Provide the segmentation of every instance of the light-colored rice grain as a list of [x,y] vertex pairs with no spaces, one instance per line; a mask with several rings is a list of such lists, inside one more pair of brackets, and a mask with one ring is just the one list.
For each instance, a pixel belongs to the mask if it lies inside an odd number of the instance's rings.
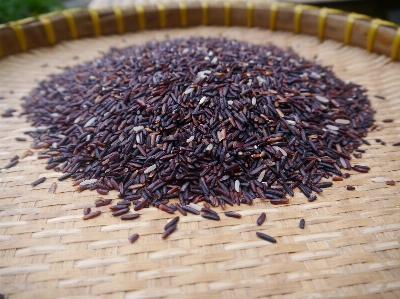
[[329,103],[329,100],[327,98],[320,96],[319,97],[318,95],[314,97],[319,101],[323,103]]
[[184,94],[189,94],[195,89],[193,88],[188,88],[185,92],[184,90]]
[[189,203],[189,207],[190,207],[198,211],[201,211],[202,207],[198,205],[193,203]]
[[81,118],[80,116],[78,117],[74,120],[74,124],[76,124],[80,122]]
[[287,120],[287,124],[288,123],[291,125],[296,125],[296,122],[292,120]]
[[378,182],[379,183],[388,181],[390,179],[383,177],[374,177],[376,178],[372,178],[373,183],[374,182]]
[[83,181],[79,184],[80,186],[92,184],[97,182],[97,179],[91,179]]
[[344,119],[336,119],[335,122],[339,124],[350,124],[350,120]]
[[137,132],[145,128],[142,126],[135,126],[137,127],[133,127],[134,132]]
[[150,173],[151,172],[156,169],[157,165],[156,167],[156,164],[151,165],[150,167],[146,168],[146,171],[145,169],[144,174]]
[[87,123],[83,126],[85,127],[88,127],[94,124],[96,120],[96,117],[91,118],[88,122],[85,122]]
[[240,181],[239,180],[235,180],[235,188],[236,192],[240,192]]
[[266,81],[266,80],[259,76],[257,76],[257,78],[258,82],[263,83],[267,82]]
[[262,170],[257,180],[258,182],[262,182],[263,179],[265,175],[266,171],[267,170]]
[[207,97],[205,96],[204,96],[200,99],[199,104],[200,105],[201,105],[206,101]]
[[330,130],[336,131],[339,130],[339,127],[331,125],[327,125],[326,127]]

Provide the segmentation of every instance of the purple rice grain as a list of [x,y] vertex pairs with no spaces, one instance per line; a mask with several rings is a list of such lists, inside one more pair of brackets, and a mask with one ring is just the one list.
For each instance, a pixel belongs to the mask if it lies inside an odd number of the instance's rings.
[[65,174],[58,178],[58,181],[62,181],[72,176],[72,173],[68,173],[66,174]]
[[184,210],[180,204],[176,203],[175,206],[180,213],[185,216],[187,216],[187,212]]
[[135,211],[138,211],[144,208],[148,205],[148,201],[149,200],[145,199],[142,201],[137,203],[134,208]]
[[289,203],[289,199],[287,198],[272,198],[274,199],[270,199],[270,203],[274,205],[288,204]]
[[83,211],[84,216],[85,215],[87,215],[91,212],[91,208],[89,207],[85,207]]
[[215,214],[219,214],[210,208],[203,207],[202,209],[201,207],[201,212],[210,213]]
[[303,219],[301,219],[299,223],[299,227],[302,229],[304,229],[305,225],[305,220]]
[[118,210],[111,214],[115,217],[120,216],[129,212],[130,210],[129,208],[126,208]]
[[111,204],[112,200],[113,199],[101,199],[96,201],[94,202],[96,203],[94,203],[96,207],[105,206]]
[[138,234],[134,234],[130,236],[129,235],[128,240],[131,244],[137,241],[139,237],[139,236]]
[[354,170],[360,172],[365,173],[369,172],[370,168],[371,167],[360,165],[355,165],[351,168]]
[[385,119],[381,121],[384,123],[389,123],[393,122],[393,119]]
[[317,195],[314,194],[310,195],[310,197],[308,199],[309,202],[312,202],[316,200],[317,199]]
[[220,219],[220,218],[217,214],[209,213],[205,213],[201,215],[203,218],[219,221]]
[[351,185],[346,185],[346,190],[352,191],[355,190],[355,187]]
[[23,137],[15,137],[16,142],[17,141],[21,141],[19,142],[23,141],[27,141],[27,139]]
[[132,220],[136,219],[140,217],[140,214],[139,214],[135,213],[137,214],[132,214],[124,215],[119,218],[122,220]]
[[101,211],[97,211],[84,215],[82,219],[85,220],[93,219],[94,218],[98,217],[101,213]]
[[[27,133],[34,138],[34,148],[44,150],[38,157],[51,159],[46,168],[59,169],[64,173],[58,180],[70,177],[77,182],[96,178],[99,183],[78,187],[78,191],[95,190],[103,196],[116,189],[121,199],[137,195],[135,211],[151,205],[169,213],[178,210],[185,215],[189,212],[200,214],[187,205],[203,201],[211,207],[239,204],[252,204],[255,198],[267,198],[274,204],[289,203],[286,194],[293,196],[296,187],[309,198],[322,189],[319,182],[322,177],[342,177],[341,168],[350,169],[350,154],[360,146],[369,142],[364,139],[373,123],[374,112],[367,97],[365,89],[353,83],[347,83],[335,77],[330,69],[299,57],[291,50],[285,51],[273,46],[262,46],[224,39],[190,38],[149,43],[143,46],[113,49],[102,58],[73,67],[42,82],[24,99],[23,112],[38,130]],[[179,204],[171,203],[179,197]],[[282,192],[277,195],[269,190]],[[207,56],[212,51],[213,58]]]
[[174,218],[165,225],[164,230],[166,230],[170,227],[177,224],[180,219],[180,217],[178,216]]
[[396,182],[392,180],[388,181],[386,181],[386,185],[395,186],[396,184]]
[[37,180],[31,183],[31,184],[29,185],[33,187],[38,185],[42,183],[46,180],[46,177],[42,177]]
[[277,242],[276,239],[270,236],[260,232],[256,232],[256,235],[260,238],[267,241],[272,243],[276,243]]
[[315,185],[319,188],[327,188],[332,186],[334,184],[331,182],[322,182]]
[[261,213],[256,222],[258,226],[261,226],[264,222],[266,219],[266,213],[262,212],[264,213]]
[[9,161],[12,162],[20,159],[18,155],[16,155]]
[[394,145],[392,146],[400,146],[400,142],[396,142],[392,144]]
[[228,211],[226,212],[225,213],[225,214],[227,217],[240,218],[242,217],[242,215],[236,212],[232,211]]
[[116,211],[124,209],[128,208],[127,207],[126,205],[113,205],[115,206],[111,206],[108,208],[112,211]]
[[3,167],[3,169],[8,169],[12,167],[13,167],[19,163],[19,160],[15,160],[13,161],[12,161]]
[[196,215],[200,215],[200,211],[197,210],[188,206],[182,206],[182,208],[186,211]]
[[178,224],[174,224],[170,226],[164,231],[163,235],[162,233],[162,238],[164,239],[166,238],[176,229],[177,225]]

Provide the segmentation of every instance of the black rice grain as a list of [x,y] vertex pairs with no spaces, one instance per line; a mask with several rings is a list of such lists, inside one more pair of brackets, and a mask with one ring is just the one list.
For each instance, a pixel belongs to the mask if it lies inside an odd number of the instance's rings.
[[[24,100],[23,112],[38,130],[28,133],[34,140],[34,149],[47,149],[38,156],[50,159],[47,168],[65,172],[58,180],[71,177],[77,182],[94,179],[98,182],[78,187],[77,191],[94,190],[105,196],[112,190],[118,190],[120,199],[140,195],[144,200],[135,204],[135,210],[153,206],[171,214],[178,210],[183,214],[200,212],[188,206],[203,201],[211,207],[239,204],[252,204],[255,198],[269,199],[271,204],[285,204],[289,202],[286,194],[293,197],[296,186],[309,199],[313,192],[321,192],[320,178],[342,177],[341,169],[366,169],[350,165],[351,153],[364,143],[369,144],[365,138],[369,129],[374,123],[374,111],[366,95],[366,90],[358,85],[339,80],[330,69],[299,57],[291,50],[285,51],[273,46],[263,46],[219,38],[189,38],[148,43],[142,46],[113,49],[103,57],[65,70],[40,83]],[[168,202],[179,198],[179,204]]]
[[260,238],[264,240],[268,241],[272,243],[276,243],[277,242],[276,239],[270,236],[260,232],[256,232],[256,235]]
[[85,207],[83,211],[84,216],[85,215],[87,215],[91,212],[91,208],[89,207]]
[[27,139],[23,137],[15,137],[15,140],[18,141],[26,141]]

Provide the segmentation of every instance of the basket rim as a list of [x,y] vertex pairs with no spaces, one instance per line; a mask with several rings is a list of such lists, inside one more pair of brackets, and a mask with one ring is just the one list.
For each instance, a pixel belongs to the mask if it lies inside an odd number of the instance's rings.
[[[367,29],[365,47],[368,52],[377,52],[374,46],[382,32],[378,29],[385,28],[389,30],[384,38],[388,39],[388,33],[390,41],[386,42],[384,55],[389,56],[393,60],[400,60],[400,26],[392,22],[356,13],[331,8],[285,2],[276,2],[268,3],[261,1],[247,2],[230,0],[223,2],[218,1],[180,2],[175,4],[158,2],[154,5],[150,4],[130,5],[118,5],[109,7],[91,8],[72,8],[48,13],[15,21],[0,25],[0,58],[5,56],[27,51],[34,48],[54,45],[58,43],[55,20],[62,18],[68,23],[68,36],[67,41],[88,36],[81,36],[76,28],[78,15],[87,15],[93,32],[89,36],[95,36],[114,34],[122,34],[133,30],[127,30],[124,21],[128,13],[132,13],[137,16],[138,30],[173,28],[169,24],[170,15],[178,10],[179,24],[181,28],[194,26],[188,23],[188,10],[194,10],[201,14],[201,23],[196,25],[210,26],[214,25],[207,19],[210,12],[219,10],[223,21],[222,26],[243,26],[243,24],[237,24],[232,17],[233,10],[241,10],[240,18],[248,28],[257,27],[254,23],[254,11],[261,8],[269,18],[268,30],[284,30],[288,32],[287,28],[279,28],[278,24],[281,12],[292,14],[292,30],[294,34],[304,33],[302,29],[304,25],[302,17],[306,13],[312,12],[317,18],[317,30],[311,35],[315,35],[321,40],[328,38],[325,34],[328,18],[335,16],[340,16],[344,31],[341,35],[341,41],[345,44],[355,45],[351,38],[352,34],[362,34],[354,22],[364,21]],[[36,31],[38,38],[44,40],[37,45],[30,46],[27,41],[27,27]],[[111,16],[114,20],[116,26],[108,32],[101,31],[102,23]],[[147,15],[154,12],[158,14],[158,26],[154,28],[149,28],[147,23],[148,19]],[[10,36],[10,29],[12,36],[6,41],[3,33],[8,32]]]

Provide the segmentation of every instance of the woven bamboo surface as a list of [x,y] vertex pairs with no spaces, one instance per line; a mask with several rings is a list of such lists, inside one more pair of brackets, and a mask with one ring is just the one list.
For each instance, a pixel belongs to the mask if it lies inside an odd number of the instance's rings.
[[[139,219],[127,223],[113,217],[106,206],[99,209],[104,212],[100,217],[86,221],[81,220],[83,207],[92,205],[98,197],[96,192],[75,193],[70,180],[59,182],[56,194],[48,194],[48,188],[61,174],[45,170],[45,161],[32,156],[22,159],[18,165],[0,173],[0,291],[8,298],[83,298],[175,298],[189,299],[200,298],[323,298],[353,297],[372,298],[400,298],[400,147],[393,147],[392,143],[400,140],[400,63],[392,61],[387,57],[333,41],[320,42],[316,37],[258,29],[210,27],[150,31],[63,42],[52,48],[43,48],[3,58],[0,64],[0,108],[14,108],[20,111],[21,98],[49,74],[62,71],[59,67],[69,66],[98,57],[111,46],[121,47],[153,40],[187,36],[223,36],[261,44],[273,43],[282,47],[292,47],[301,55],[309,59],[315,58],[324,65],[331,65],[339,77],[364,85],[368,90],[372,104],[377,110],[376,119],[380,124],[383,119],[393,118],[394,122],[384,124],[384,130],[371,132],[367,138],[372,146],[363,146],[367,151],[357,163],[370,166],[371,170],[367,175],[350,171],[351,177],[327,189],[312,204],[298,191],[289,205],[277,206],[258,201],[252,206],[241,205],[230,209],[242,213],[242,219],[227,218],[220,212],[222,221],[216,222],[193,215],[181,218],[177,230],[166,240],[161,239],[162,228],[172,216],[153,208],[143,210]],[[15,136],[27,137],[22,133],[30,128],[24,117],[17,117],[0,118],[0,166],[4,166],[15,154],[19,155],[30,147],[30,142],[15,142]],[[277,245],[256,238],[255,231],[261,231],[277,238]],[[397,182],[396,186],[372,182],[374,177],[383,177]],[[42,176],[48,177],[45,183],[31,189],[28,184]],[[254,222],[261,212],[266,212],[267,220],[260,228]],[[140,234],[139,240],[132,245],[126,238],[134,233]],[[300,218],[307,220],[305,230],[297,228]],[[344,186],[349,184],[356,187],[356,191],[347,191]],[[375,142],[377,137],[388,144],[383,146]],[[386,96],[385,100],[374,98],[376,94]],[[109,197],[117,199],[117,193],[111,192]]]

